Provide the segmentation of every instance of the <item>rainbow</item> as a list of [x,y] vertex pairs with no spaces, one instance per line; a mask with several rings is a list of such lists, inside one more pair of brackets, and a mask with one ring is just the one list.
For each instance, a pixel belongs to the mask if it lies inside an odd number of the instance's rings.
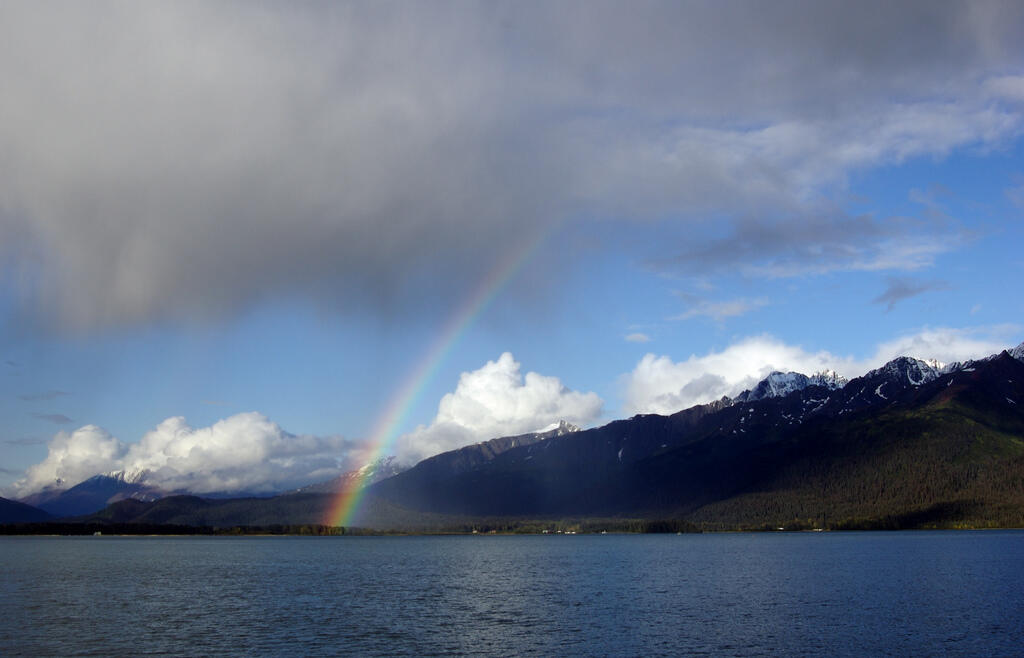
[[[441,365],[473,322],[489,305],[543,243],[548,231],[541,231],[534,239],[528,240],[518,249],[509,251],[506,256],[472,292],[449,318],[420,361],[410,372],[374,425],[369,442],[365,464],[369,464],[390,453],[399,431],[418,399]],[[339,492],[329,507],[325,524],[332,526],[349,526],[360,504],[366,475],[360,474],[348,487]]]

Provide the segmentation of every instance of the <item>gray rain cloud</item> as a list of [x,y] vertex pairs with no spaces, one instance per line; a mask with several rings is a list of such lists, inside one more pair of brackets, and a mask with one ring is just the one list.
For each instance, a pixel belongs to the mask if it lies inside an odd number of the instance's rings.
[[757,3],[729,12],[716,3],[303,3],[9,3],[0,10],[0,264],[23,315],[71,332],[153,322],[218,319],[265,301],[298,295],[329,308],[378,311],[429,292],[441,303],[487,272],[501,249],[513,248],[567,217],[692,223],[664,257],[668,265],[725,267],[744,258],[774,277],[843,269],[917,269],[955,242],[956,228],[846,216],[835,209],[848,176],[861,169],[1003,140],[1022,131],[1020,62],[1024,60],[1024,7],[1018,3],[870,2]]

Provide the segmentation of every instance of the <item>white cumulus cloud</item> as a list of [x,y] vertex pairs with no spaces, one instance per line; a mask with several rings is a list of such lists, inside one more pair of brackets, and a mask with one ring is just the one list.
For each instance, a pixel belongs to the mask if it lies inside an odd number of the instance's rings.
[[11,486],[16,496],[24,496],[49,486],[69,487],[97,474],[115,471],[146,471],[145,482],[168,491],[185,490],[196,493],[231,491],[275,491],[334,477],[345,470],[343,459],[351,444],[341,437],[321,437],[290,434],[259,412],[235,414],[208,427],[193,428],[181,417],[167,418],[136,443],[126,444],[100,427],[88,425],[71,432],[60,432],[49,442],[47,458],[26,470],[25,476]]
[[600,417],[603,401],[593,392],[583,393],[567,389],[558,378],[533,372],[521,373],[521,365],[506,351],[495,361],[489,361],[478,370],[462,373],[455,391],[445,395],[439,403],[438,412],[433,422],[398,438],[396,452],[402,461],[413,462],[428,456],[483,440],[535,431],[562,419],[580,425],[585,425]]
[[[195,493],[228,492],[265,492],[285,490],[336,476],[356,466],[364,447],[338,436],[292,435],[258,411],[233,415],[206,427],[193,428],[182,416],[167,418],[135,443],[125,443],[102,428],[91,424],[70,432],[58,432],[50,442],[45,460],[31,467],[10,489],[11,496],[23,497],[48,487],[68,488],[94,475],[116,471],[145,472],[144,482],[168,491],[184,490]],[[455,390],[441,398],[434,422],[399,438],[396,451],[403,462],[413,463],[424,457],[481,440],[536,431],[562,419],[583,426],[600,417],[603,402],[595,393],[571,391],[557,378],[528,371],[524,376],[511,353],[505,353],[476,370],[463,373]]]
[[72,486],[97,474],[116,469],[125,451],[125,445],[103,428],[93,425],[87,425],[70,432],[62,431],[56,434],[48,445],[48,454],[45,460],[28,468],[23,478],[15,483],[12,488],[17,496],[24,496],[49,486],[54,485],[64,488]]

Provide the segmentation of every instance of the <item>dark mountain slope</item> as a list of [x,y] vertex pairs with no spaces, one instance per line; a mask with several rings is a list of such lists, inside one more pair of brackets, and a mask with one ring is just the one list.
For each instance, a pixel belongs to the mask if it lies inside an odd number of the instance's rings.
[[[167,524],[198,527],[229,528],[234,526],[315,525],[323,524],[336,496],[332,494],[293,494],[267,498],[210,499],[185,495],[171,496],[154,501],[125,500],[112,504],[100,512],[72,519],[80,523],[162,525]],[[374,519],[374,527],[428,529],[465,523],[465,519],[408,511],[388,502],[370,497],[364,501],[355,525],[363,525],[363,519]]]
[[436,455],[420,462],[414,467],[421,478],[445,478],[453,474],[473,471],[512,449],[528,446],[547,440],[579,432],[579,428],[562,420],[557,428],[543,432],[537,432],[488,440]]
[[124,500],[111,505],[99,513],[75,519],[84,522],[163,524],[223,527],[236,525],[317,524],[322,523],[323,511],[332,496],[316,494],[300,494],[268,498],[207,499],[186,495],[171,496],[150,502]]
[[0,498],[0,524],[27,523],[31,523],[45,521],[50,519],[51,515],[40,509],[20,502],[9,500],[4,498]]
[[591,500],[608,497],[604,490],[624,466],[642,457],[661,451],[684,435],[687,428],[698,426],[707,415],[720,408],[720,403],[692,408],[670,417],[650,415],[614,422],[601,428],[564,434],[543,440],[516,443],[517,436],[500,440],[505,450],[493,451],[493,441],[468,447],[425,460],[406,472],[373,485],[368,490],[370,494],[408,508],[447,514],[474,515],[554,515],[589,511]]
[[671,416],[640,416],[594,429],[514,448],[464,469],[447,469],[425,463],[371,487],[370,493],[408,508],[448,514],[495,515],[678,516],[747,526],[799,518],[855,519],[891,517],[959,506],[979,519],[1008,518],[1018,501],[1024,417],[1017,401],[1024,402],[1024,364],[1004,354],[946,374],[914,359],[899,359],[836,390],[813,385],[781,397],[729,405],[718,403],[690,409]]

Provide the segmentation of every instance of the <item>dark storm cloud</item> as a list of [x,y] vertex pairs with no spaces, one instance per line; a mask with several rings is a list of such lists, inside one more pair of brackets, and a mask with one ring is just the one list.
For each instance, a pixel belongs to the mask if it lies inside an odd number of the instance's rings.
[[733,235],[709,246],[682,238],[677,252],[721,267],[753,248],[769,266],[815,272],[827,258],[878,265],[917,234],[888,234],[874,225],[854,239],[832,238],[847,219],[827,220],[810,211],[841,189],[850,171],[1017,136],[1021,129],[1020,106],[1005,78],[1023,58],[1021,5],[1013,3],[757,3],[733,12],[717,3],[383,3],[310,5],[186,3],[12,4],[0,9],[0,72],[5,88],[0,110],[0,256],[26,317],[46,318],[68,331],[141,323],[224,317],[263,300],[299,296],[340,309],[384,309],[431,291],[442,298],[487,272],[497,254],[567,216],[726,224]]
[[886,305],[886,310],[891,311],[897,303],[930,291],[947,290],[951,287],[947,281],[933,280],[928,281],[902,277],[889,277],[886,290],[872,301],[873,303]]

